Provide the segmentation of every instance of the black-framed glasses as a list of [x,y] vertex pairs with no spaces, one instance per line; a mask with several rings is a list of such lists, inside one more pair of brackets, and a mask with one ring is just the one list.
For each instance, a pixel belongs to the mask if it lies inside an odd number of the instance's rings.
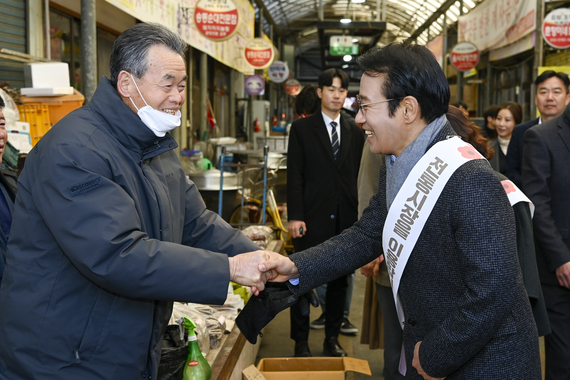
[[371,105],[385,102],[389,102],[388,101],[400,99],[401,98],[395,98],[389,99],[373,102],[362,104],[362,100],[360,96],[358,94],[356,97],[356,101],[360,110],[364,115],[365,113],[366,107]]

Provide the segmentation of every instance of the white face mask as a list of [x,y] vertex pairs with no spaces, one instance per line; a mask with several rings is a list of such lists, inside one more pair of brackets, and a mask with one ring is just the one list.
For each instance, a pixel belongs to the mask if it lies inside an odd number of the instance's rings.
[[138,112],[137,113],[144,124],[158,137],[164,137],[166,133],[181,125],[181,112],[179,110],[173,115],[157,110],[150,106],[148,104],[142,95],[132,75],[131,76],[139,94],[146,105],[139,109],[135,104],[129,96],[129,98]]

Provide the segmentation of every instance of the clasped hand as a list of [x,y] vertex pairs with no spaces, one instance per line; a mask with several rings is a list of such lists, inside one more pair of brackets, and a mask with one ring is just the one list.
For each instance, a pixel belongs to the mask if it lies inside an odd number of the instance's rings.
[[288,258],[274,252],[258,250],[238,255],[229,258],[230,280],[239,284],[251,287],[253,293],[257,296],[265,287],[266,281],[283,282],[298,276],[298,271],[294,263]]

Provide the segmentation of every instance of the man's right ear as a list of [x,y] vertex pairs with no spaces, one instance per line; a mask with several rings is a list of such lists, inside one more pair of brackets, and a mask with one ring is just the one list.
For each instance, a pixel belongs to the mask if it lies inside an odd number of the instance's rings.
[[121,96],[127,98],[131,97],[131,86],[133,78],[132,80],[131,74],[126,71],[122,70],[119,74],[118,76],[117,85],[117,90]]

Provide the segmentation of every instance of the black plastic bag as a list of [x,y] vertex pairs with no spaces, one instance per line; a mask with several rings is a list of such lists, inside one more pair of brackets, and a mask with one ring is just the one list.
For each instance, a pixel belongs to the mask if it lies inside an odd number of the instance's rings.
[[[180,340],[180,331],[178,325],[169,325],[163,337],[163,345],[161,353],[161,357],[158,370],[158,380],[178,380],[182,379],[183,375],[184,366],[187,359],[188,351],[186,340]],[[187,333],[185,330],[185,339],[187,339]]]

